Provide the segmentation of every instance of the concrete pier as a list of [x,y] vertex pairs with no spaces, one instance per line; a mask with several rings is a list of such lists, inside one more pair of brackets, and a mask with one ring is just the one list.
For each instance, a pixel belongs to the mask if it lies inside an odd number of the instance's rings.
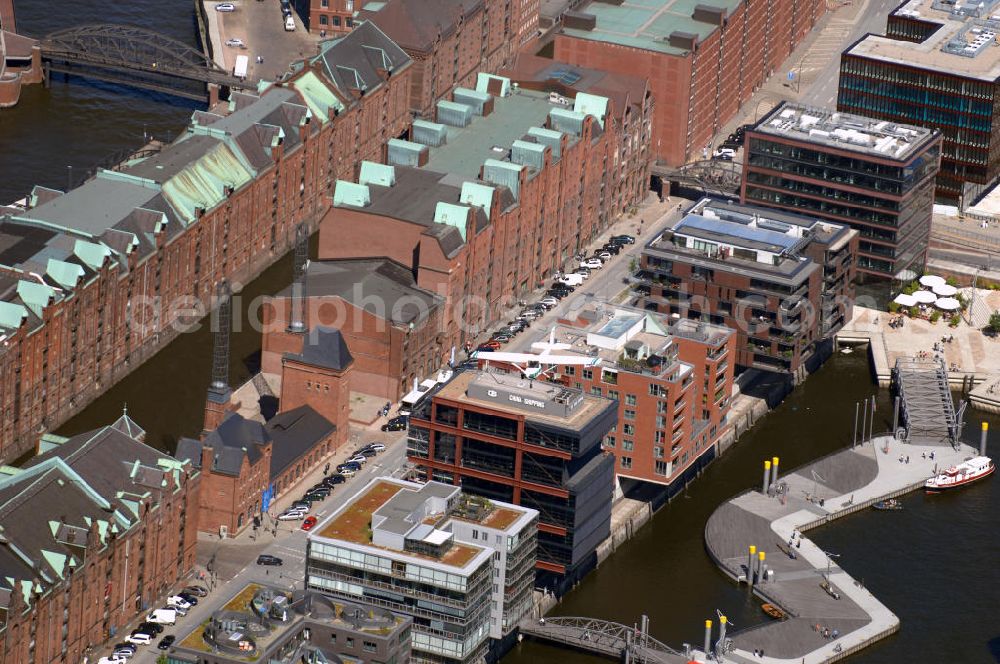
[[[753,586],[753,594],[783,609],[788,618],[728,635],[736,648],[723,656],[726,662],[762,662],[766,664],[818,664],[840,660],[899,630],[899,618],[842,569],[838,562],[803,535],[788,546],[794,535],[871,506],[874,502],[916,490],[938,469],[949,467],[975,455],[977,450],[963,444],[956,450],[948,445],[909,445],[889,437],[879,437],[855,448],[831,454],[779,478],[780,494],[774,498],[753,489],[721,505],[710,518],[705,529],[706,550],[723,571],[738,583],[750,578],[754,570],[748,569],[748,545],[756,545],[759,551],[771,551],[766,565],[775,574],[769,582]],[[821,586],[829,570],[830,589],[840,595],[837,600]],[[823,631],[837,632],[837,639],[824,637]],[[763,649],[764,657],[753,654]]]

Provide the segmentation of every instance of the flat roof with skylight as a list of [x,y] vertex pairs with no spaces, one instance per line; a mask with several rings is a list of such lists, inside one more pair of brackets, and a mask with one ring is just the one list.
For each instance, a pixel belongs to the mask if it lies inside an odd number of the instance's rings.
[[794,103],[784,102],[761,121],[752,131],[758,133],[804,141],[839,149],[863,153],[870,156],[906,162],[936,136],[937,132],[924,127],[894,123],[853,114],[833,111]]
[[913,67],[991,82],[1000,80],[1000,43],[996,40],[1000,32],[1000,2],[993,0],[979,2],[975,0],[910,0],[892,12],[896,16],[941,25],[921,43],[916,43],[879,35],[868,35],[844,53],[895,63],[902,66]]

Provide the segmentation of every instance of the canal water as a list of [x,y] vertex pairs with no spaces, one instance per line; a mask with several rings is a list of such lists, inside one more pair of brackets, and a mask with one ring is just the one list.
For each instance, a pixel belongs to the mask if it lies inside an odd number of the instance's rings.
[[[758,602],[726,579],[708,559],[703,546],[703,524],[718,504],[758,482],[762,459],[780,455],[783,468],[792,468],[851,443],[855,402],[875,393],[865,353],[838,355],[801,386],[644,528],[563,600],[554,613],[600,617],[630,624],[649,614],[653,635],[672,646],[702,642],[703,620],[722,610],[738,630],[764,621]],[[997,534],[1000,479],[993,479],[958,493],[930,498],[918,493],[905,498],[903,512],[857,514],[810,533],[824,549],[843,555],[843,565],[900,616],[903,626],[897,635],[851,659],[862,664],[894,664],[916,662],[1000,663],[1000,547]],[[57,75],[51,88],[26,87],[17,108],[0,111],[0,203],[23,197],[35,183],[61,189],[110,155],[141,146],[147,136],[168,137],[182,128],[197,104],[163,95]],[[113,421],[126,403],[132,416],[148,430],[150,443],[171,452],[180,435],[196,435],[201,427],[205,390],[209,381],[212,345],[207,325],[198,332],[183,335],[59,429],[62,434],[78,433]],[[197,41],[192,0],[125,2],[93,0],[54,4],[31,0],[15,0],[19,30],[33,36],[86,23],[123,23],[150,27],[193,46]],[[232,336],[231,385],[242,383],[254,370],[261,337],[246,325]],[[505,664],[552,662],[578,664],[607,661],[526,641],[505,659]],[[292,278],[288,256],[243,289],[237,308],[244,314],[254,297],[280,289]],[[879,392],[876,430],[888,430],[891,414],[889,395]],[[971,411],[965,437],[977,442],[980,414]],[[1000,418],[991,418],[994,451],[1000,450]]]
[[[855,402],[875,393],[865,352],[836,355],[691,484],[688,490],[658,512],[651,522],[562,600],[552,614],[596,617],[632,625],[645,613],[651,617],[651,634],[671,647],[702,643],[705,618],[717,622],[716,609],[725,613],[737,631],[765,621],[759,601],[724,577],[704,552],[703,527],[717,505],[758,483],[763,460],[777,455],[787,470],[852,443]],[[849,660],[869,664],[956,662],[968,664],[1000,661],[1000,546],[997,534],[1000,478],[995,478],[956,494],[931,497],[916,493],[904,499],[905,509],[899,512],[862,512],[808,533],[826,550],[842,555],[842,567],[867,585],[902,620],[900,633]],[[526,641],[504,659],[504,664],[547,662],[582,664],[606,660]],[[889,431],[893,411],[887,390],[878,393],[875,431]],[[980,414],[973,411],[966,427],[966,439],[978,442]],[[1000,418],[991,418],[995,450],[1000,452]]]
[[[0,111],[0,203],[6,204],[22,198],[37,184],[64,190],[69,180],[77,182],[92,168],[114,154],[138,148],[145,144],[144,137],[168,138],[182,129],[198,104],[189,100],[79,78],[54,75],[50,89],[40,85],[24,86],[18,106]],[[87,24],[108,23],[135,25],[149,28],[192,46],[198,43],[193,0],[142,0],[138,1],[80,0],[53,2],[42,0],[14,0],[18,32],[34,37],[41,37],[54,31]]]

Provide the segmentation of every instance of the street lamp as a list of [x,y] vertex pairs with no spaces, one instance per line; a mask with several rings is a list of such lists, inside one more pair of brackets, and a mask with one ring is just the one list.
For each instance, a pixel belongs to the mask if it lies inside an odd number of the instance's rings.
[[833,558],[839,558],[841,554],[837,554],[826,551],[822,551],[827,557],[827,566],[825,575],[825,579],[828,584],[830,580],[831,564]]

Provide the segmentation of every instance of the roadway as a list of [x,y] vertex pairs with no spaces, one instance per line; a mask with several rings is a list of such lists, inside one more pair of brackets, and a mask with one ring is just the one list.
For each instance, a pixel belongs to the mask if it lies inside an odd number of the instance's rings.
[[[207,575],[205,580],[189,579],[184,585],[196,583],[210,589],[209,594],[172,628],[166,628],[161,636],[174,633],[178,642],[183,640],[244,587],[252,582],[294,590],[303,588],[305,573],[306,532],[301,529],[301,521],[277,522],[276,534],[272,534],[270,517],[266,517],[267,528],[262,528],[255,537],[248,529],[235,538],[223,541],[216,536],[199,534],[198,555],[199,567],[204,568],[212,558],[216,575]],[[366,435],[363,442],[379,440],[387,445],[386,451],[369,460],[358,474],[337,487],[325,501],[315,504],[319,508],[312,512],[321,521],[339,506],[352,498],[373,478],[400,472],[404,465],[406,448],[405,433]],[[270,511],[276,515],[322,477],[322,468],[318,468],[278,501],[278,506]],[[140,646],[136,655],[129,664],[154,664],[161,653],[154,645]],[[255,565],[255,559],[262,553],[282,558],[283,566],[269,567]],[[355,443],[350,443],[330,461],[334,466],[355,449]],[[127,633],[123,631],[120,638],[112,639],[113,644],[121,641]]]

